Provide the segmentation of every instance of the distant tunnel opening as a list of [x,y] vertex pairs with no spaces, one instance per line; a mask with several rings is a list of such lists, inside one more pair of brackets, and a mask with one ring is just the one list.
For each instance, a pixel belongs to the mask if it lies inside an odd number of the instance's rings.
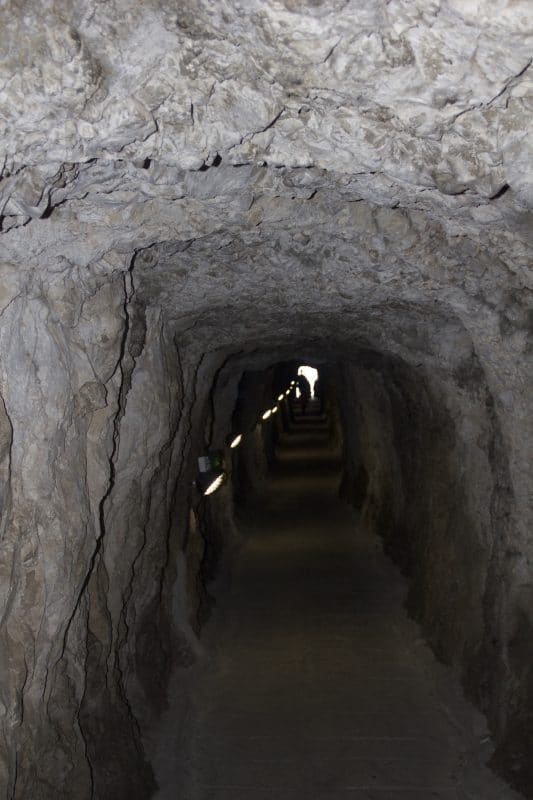
[[[354,356],[340,360],[314,359],[320,377],[322,397],[304,404],[296,391],[299,361],[294,359],[271,363],[265,353],[266,367],[252,370],[233,365],[231,357],[215,383],[211,406],[215,411],[210,431],[214,447],[228,430],[242,437],[237,447],[227,452],[229,483],[210,503],[200,501],[199,516],[205,542],[204,579],[208,583],[216,577],[221,561],[239,538],[243,524],[269,515],[265,500],[272,478],[294,473],[295,464],[286,460],[288,443],[299,437],[299,477],[334,475],[336,494],[356,509],[362,530],[379,537],[386,552],[408,580],[407,608],[440,661],[452,667],[468,693],[490,716],[492,699],[497,693],[493,650],[497,627],[497,591],[491,579],[501,555],[494,534],[505,513],[505,464],[490,396],[474,357],[451,375],[432,372],[393,355],[362,348]],[[318,437],[331,456],[323,461],[312,453]],[[315,432],[306,444],[306,427]],[[315,517],[321,518],[320,502]]]
[[[336,791],[405,791],[434,793],[438,774],[438,792],[454,794],[464,777],[449,764],[460,761],[473,744],[469,736],[457,731],[468,716],[454,695],[444,690],[401,609],[401,582],[389,563],[376,549],[376,539],[339,498],[341,457],[347,448],[335,420],[341,418],[334,401],[336,387],[331,382],[324,414],[313,404],[303,413],[299,398],[286,394],[278,414],[262,418],[244,438],[233,456],[235,488],[242,482],[235,474],[252,475],[256,482],[241,488],[239,499],[249,513],[240,517],[240,528],[246,537],[235,560],[231,581],[219,587],[213,621],[204,640],[212,655],[192,688],[192,710],[188,721],[190,740],[184,758],[192,773],[178,785],[187,797],[192,785],[203,798],[202,789],[217,794],[232,786],[245,786],[250,799],[275,790],[282,795],[292,789],[313,797],[335,796]],[[270,408],[271,390],[278,390],[275,370],[244,376],[239,395],[252,397],[252,387],[264,386],[258,395]],[[470,768],[488,795],[500,786],[471,763]],[[453,711],[454,723],[442,711],[442,704]]]

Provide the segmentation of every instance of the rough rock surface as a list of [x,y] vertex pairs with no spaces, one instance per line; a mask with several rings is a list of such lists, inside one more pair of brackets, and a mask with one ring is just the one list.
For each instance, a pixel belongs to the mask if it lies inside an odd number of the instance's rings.
[[[424,618],[429,639],[458,667],[486,712],[500,747],[496,761],[520,786],[533,785],[526,757],[533,735],[533,614],[531,470],[532,207],[533,8],[529,0],[363,0],[139,2],[83,0],[5,1],[0,4],[0,290],[1,711],[0,786],[6,798],[84,797],[149,795],[153,779],[139,752],[139,727],[149,723],[161,702],[173,658],[191,658],[202,605],[203,536],[191,512],[195,457],[228,428],[240,373],[298,355],[344,364],[345,393],[368,398],[344,407],[345,419],[366,420],[367,518],[389,520],[391,536],[403,503],[386,513],[384,490],[395,469],[406,468],[406,498],[418,485],[412,447],[436,436],[423,464],[442,463],[441,487],[409,518],[412,537],[403,557],[417,558],[428,517],[465,501],[456,519],[430,525],[430,541],[442,544],[443,530],[462,529],[449,543],[448,575],[429,582],[431,567],[422,561],[413,596],[431,584]],[[456,596],[456,613],[472,603],[458,640],[455,617],[435,627],[430,616],[456,581],[470,579],[463,553],[477,563],[469,597]],[[410,413],[414,437],[395,441],[392,474],[378,467],[377,451],[389,446]],[[360,465],[347,453],[347,493],[360,490]],[[227,508],[221,535],[232,526]]]

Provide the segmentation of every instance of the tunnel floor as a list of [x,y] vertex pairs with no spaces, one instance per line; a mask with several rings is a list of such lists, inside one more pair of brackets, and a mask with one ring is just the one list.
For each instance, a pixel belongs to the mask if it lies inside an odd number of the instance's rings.
[[247,538],[233,565],[231,582],[218,592],[216,608],[202,635],[204,655],[194,669],[174,677],[174,700],[169,708],[153,761],[160,787],[159,800],[305,800],[364,800],[508,800],[519,797],[483,765],[492,750],[484,719],[465,701],[450,671],[436,660],[402,607],[407,584],[382,552],[380,540],[365,534],[352,508],[338,500],[339,466],[337,456],[329,447],[325,423],[311,417],[301,422],[281,443],[278,468],[270,478],[267,497],[248,522]]

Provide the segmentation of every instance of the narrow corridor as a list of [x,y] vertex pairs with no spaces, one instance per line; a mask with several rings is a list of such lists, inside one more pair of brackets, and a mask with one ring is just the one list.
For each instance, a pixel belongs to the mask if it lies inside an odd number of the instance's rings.
[[438,664],[402,607],[406,586],[393,564],[383,555],[380,541],[366,536],[357,523],[355,512],[338,499],[339,460],[328,442],[326,423],[309,416],[281,441],[278,464],[262,507],[255,512],[246,543],[236,557],[230,586],[222,592],[202,638],[206,656],[192,680],[186,739],[179,742],[187,756],[173,767],[181,774],[180,789],[163,779],[159,798],[190,800],[336,800],[344,797],[360,800],[506,800],[518,797],[483,765],[491,750],[484,719],[465,702],[448,669]]

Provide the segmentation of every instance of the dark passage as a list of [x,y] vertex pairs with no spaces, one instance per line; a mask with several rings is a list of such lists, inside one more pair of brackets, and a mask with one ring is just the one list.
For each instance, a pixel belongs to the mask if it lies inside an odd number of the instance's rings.
[[[328,424],[312,403],[305,419],[297,414],[293,428],[278,443],[278,458],[264,499],[251,516],[246,542],[236,557],[230,585],[218,595],[215,611],[202,636],[205,653],[188,686],[190,703],[181,713],[187,720],[178,742],[169,711],[166,747],[159,764],[160,798],[231,800],[337,800],[349,798],[364,800],[509,800],[517,796],[483,765],[490,748],[485,722],[465,701],[447,669],[439,665],[402,608],[406,585],[391,562],[383,554],[380,540],[364,534],[352,509],[338,499],[340,457],[328,437]],[[183,682],[175,691],[183,697]]]

